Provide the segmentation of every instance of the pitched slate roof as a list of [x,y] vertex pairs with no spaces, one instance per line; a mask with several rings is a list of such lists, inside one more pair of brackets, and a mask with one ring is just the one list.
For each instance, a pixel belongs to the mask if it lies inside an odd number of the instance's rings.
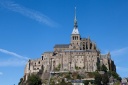
[[69,44],[57,44],[53,47],[56,48],[69,48]]

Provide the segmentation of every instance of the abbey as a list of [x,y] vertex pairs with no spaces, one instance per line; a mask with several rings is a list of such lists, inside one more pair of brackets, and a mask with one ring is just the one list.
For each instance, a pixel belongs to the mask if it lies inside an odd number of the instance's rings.
[[29,60],[25,68],[24,77],[25,80],[27,80],[29,74],[42,72],[42,78],[44,77],[45,73],[52,72],[76,71],[82,70],[86,72],[93,72],[97,70],[98,70],[98,65],[100,65],[100,66],[104,64],[107,68],[107,70],[116,71],[116,67],[115,66],[114,61],[111,60],[111,56],[109,51],[107,54],[101,54],[97,47],[95,43],[91,41],[90,37],[86,38],[82,38],[78,30],[78,26],[76,16],[76,12],[75,14],[74,23],[74,27],[70,37],[71,37],[70,43],[68,44],[57,44],[54,46],[54,50],[51,52],[44,52],[41,56],[43,57],[33,60]]

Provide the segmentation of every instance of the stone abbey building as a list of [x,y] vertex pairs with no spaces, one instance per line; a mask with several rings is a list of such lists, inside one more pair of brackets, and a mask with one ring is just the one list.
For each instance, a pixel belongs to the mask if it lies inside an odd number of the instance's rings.
[[75,14],[74,23],[74,27],[70,37],[71,37],[70,43],[68,44],[57,44],[54,46],[54,50],[51,52],[44,52],[41,56],[43,57],[33,60],[29,60],[25,68],[24,76],[24,80],[27,80],[29,74],[36,73],[38,73],[42,71],[42,79],[45,75],[45,73],[65,71],[75,71],[82,70],[86,72],[93,72],[97,70],[98,69],[97,64],[102,65],[104,64],[107,68],[109,70],[116,71],[116,67],[115,66],[114,61],[111,60],[111,56],[109,51],[107,54],[101,54],[99,50],[98,51],[96,44],[94,42],[93,43],[89,37],[87,38],[82,38],[79,33],[78,28],[76,16],[76,12]]

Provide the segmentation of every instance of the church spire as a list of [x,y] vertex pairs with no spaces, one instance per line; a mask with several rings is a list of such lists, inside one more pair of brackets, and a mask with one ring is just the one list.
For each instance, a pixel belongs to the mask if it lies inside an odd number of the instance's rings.
[[74,24],[74,28],[72,32],[72,34],[79,34],[77,22],[76,15],[76,8],[75,6],[75,11]]
[[76,13],[76,6],[75,8],[75,12],[74,23],[74,27],[77,28],[77,24]]

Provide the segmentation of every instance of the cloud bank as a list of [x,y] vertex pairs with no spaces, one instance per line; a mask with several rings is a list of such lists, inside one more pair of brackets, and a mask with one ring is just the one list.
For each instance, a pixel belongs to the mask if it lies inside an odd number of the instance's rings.
[[111,55],[114,56],[118,56],[126,54],[128,51],[128,47],[125,47],[123,48],[111,51]]
[[17,66],[22,66],[26,64],[27,60],[14,59],[7,59],[9,60],[1,61],[0,62],[0,67],[10,66],[14,66],[12,67]]
[[13,52],[7,51],[9,50],[1,49],[0,47],[0,52],[10,55],[11,55],[18,58],[26,60],[30,59],[27,57],[25,57]]
[[31,9],[29,9],[18,4],[13,2],[14,1],[2,0],[0,2],[0,7],[1,7],[5,8],[14,12],[16,12],[27,17],[36,21],[47,25],[47,26],[54,27],[58,26],[58,24],[45,15],[41,13]]
[[21,66],[26,64],[26,63],[30,58],[22,56],[14,52],[13,52],[3,49],[0,48],[0,52],[2,53],[6,53],[5,54],[13,56],[13,59],[5,59],[7,60],[3,61],[4,60],[0,61],[0,67],[5,66]]

